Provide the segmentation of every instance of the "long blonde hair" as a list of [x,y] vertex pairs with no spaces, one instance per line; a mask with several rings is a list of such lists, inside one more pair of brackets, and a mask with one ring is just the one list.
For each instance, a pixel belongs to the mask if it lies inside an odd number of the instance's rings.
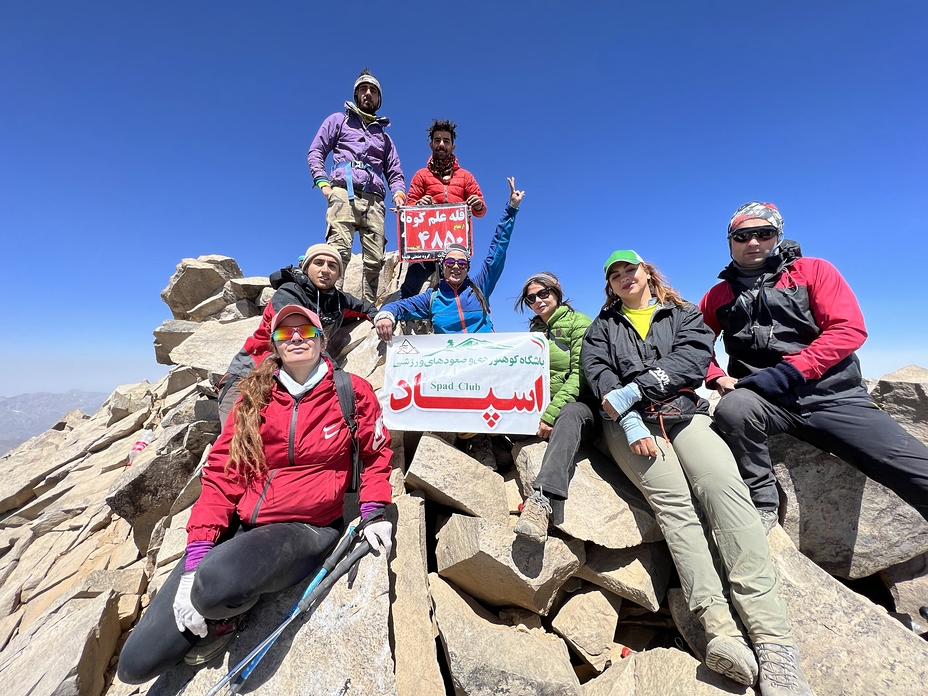
[[[641,265],[649,277],[648,283],[651,294],[660,304],[671,303],[680,306],[687,304],[680,294],[671,286],[667,280],[653,264],[642,260]],[[601,309],[606,309],[619,299],[612,289],[607,277],[605,288],[605,301]]]
[[234,418],[234,433],[230,446],[230,453],[225,468],[226,473],[231,472],[243,478],[247,484],[264,475],[268,471],[263,441],[261,437],[262,412],[269,402],[275,379],[275,372],[281,368],[282,363],[278,356],[270,355],[259,366],[240,382],[241,399],[233,406]]

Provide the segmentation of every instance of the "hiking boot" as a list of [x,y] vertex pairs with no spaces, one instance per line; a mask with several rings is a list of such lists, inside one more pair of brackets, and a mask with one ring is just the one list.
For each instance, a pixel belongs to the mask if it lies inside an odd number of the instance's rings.
[[724,636],[716,636],[707,644],[705,663],[710,669],[744,685],[752,686],[757,681],[758,671],[758,664],[754,654],[743,638]]
[[547,538],[549,519],[552,510],[549,499],[540,491],[535,491],[523,504],[518,521],[513,530],[517,534],[538,543],[544,543]]
[[486,434],[477,434],[467,440],[465,452],[472,457],[491,470],[496,471],[497,465],[496,458],[493,452],[492,444],[490,440],[490,436]]
[[761,696],[814,696],[814,695],[799,666],[798,648],[795,644],[790,646],[768,643],[763,643],[755,645],[760,670],[759,687]]
[[186,664],[194,666],[206,663],[221,653],[243,627],[245,622],[246,614],[244,613],[227,619],[221,620],[206,620],[208,631],[207,635],[196,642],[188,652],[184,659]]
[[764,508],[758,510],[758,513],[767,535],[779,522],[778,508]]

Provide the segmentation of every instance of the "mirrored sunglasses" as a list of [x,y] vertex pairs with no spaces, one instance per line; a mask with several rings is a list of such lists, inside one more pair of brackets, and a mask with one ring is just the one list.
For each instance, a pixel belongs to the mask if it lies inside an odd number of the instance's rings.
[[526,295],[524,301],[527,306],[531,306],[535,303],[537,299],[548,299],[551,293],[550,289],[544,288],[535,293],[530,294]]
[[456,259],[448,258],[443,261],[443,265],[447,268],[451,269],[456,266],[460,267],[465,268],[469,266],[469,260],[465,259]]
[[295,334],[299,334],[300,337],[305,340],[311,339],[321,335],[321,331],[316,326],[309,324],[286,327],[279,327],[272,332],[271,337],[274,342],[283,342],[292,340]]
[[730,234],[729,238],[739,243],[743,243],[748,242],[751,238],[756,238],[760,241],[766,241],[778,236],[779,230],[775,227],[771,226],[769,227],[755,227],[742,229]]

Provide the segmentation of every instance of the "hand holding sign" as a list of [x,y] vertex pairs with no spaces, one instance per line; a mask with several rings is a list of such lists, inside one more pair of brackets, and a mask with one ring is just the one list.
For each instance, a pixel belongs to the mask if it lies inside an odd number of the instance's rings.
[[429,205],[433,205],[433,198],[429,195],[425,195],[416,202],[416,206]]
[[484,204],[480,197],[475,194],[471,194],[465,201],[469,207],[473,210],[478,212],[484,208]]
[[517,190],[515,187],[515,178],[510,176],[507,180],[509,184],[511,193],[510,194],[510,199],[509,203],[511,207],[518,208],[525,194],[525,190]]
[[392,339],[394,324],[395,323],[388,318],[383,318],[376,322],[375,326],[376,332],[380,340],[388,344]]

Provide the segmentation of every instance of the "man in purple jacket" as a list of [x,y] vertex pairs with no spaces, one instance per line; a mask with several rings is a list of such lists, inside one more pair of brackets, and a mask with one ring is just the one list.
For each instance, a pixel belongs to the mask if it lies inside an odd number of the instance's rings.
[[[399,157],[393,142],[384,130],[389,124],[389,119],[375,115],[382,102],[380,83],[364,68],[354,85],[354,102],[345,102],[345,111],[333,114],[323,121],[308,151],[308,162],[314,181],[328,201],[326,242],[338,249],[344,266],[350,262],[354,231],[358,230],[362,248],[364,270],[363,299],[376,303],[386,241],[384,233],[385,199],[384,177],[392,194],[393,203],[400,206],[406,204],[405,183]],[[330,173],[325,172],[325,159],[332,152],[333,167]],[[338,289],[342,289],[343,277],[338,280]]]

